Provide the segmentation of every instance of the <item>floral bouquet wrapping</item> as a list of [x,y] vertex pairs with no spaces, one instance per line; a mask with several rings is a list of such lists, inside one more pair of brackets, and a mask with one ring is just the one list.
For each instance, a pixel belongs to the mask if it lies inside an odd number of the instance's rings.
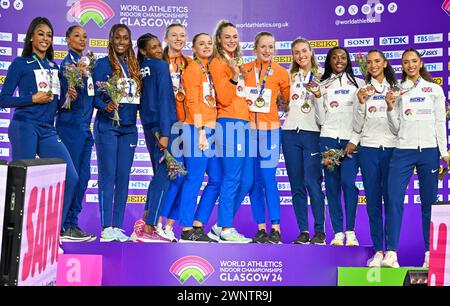
[[[68,86],[76,88],[77,87],[82,88],[84,87],[83,80],[83,75],[80,69],[78,68],[73,64],[67,64],[65,67],[64,76],[67,80],[68,82]],[[73,102],[72,98],[70,97],[69,92],[69,90],[66,94],[66,99],[64,105],[61,107],[68,109],[72,108],[71,107],[71,102]]]
[[359,52],[355,59],[356,63],[357,63],[361,70],[362,75],[366,78],[368,74],[367,60],[367,56],[362,54],[363,53]]
[[[118,106],[123,97],[126,96],[125,86],[126,81],[121,81],[116,77],[113,76],[108,78],[108,80],[104,82],[98,81],[96,83],[98,87],[98,91],[106,93],[110,97],[112,102]],[[114,112],[114,115],[112,119],[114,124],[115,122],[120,127],[120,119],[117,108]]]
[[344,157],[342,149],[330,149],[322,153],[322,161],[321,163],[325,166],[327,170],[331,172],[335,170],[336,167],[340,165],[343,158]]
[[[166,164],[168,172],[169,179],[172,180],[185,175],[187,174],[187,172],[183,164],[175,159],[171,153],[170,153],[166,148],[163,155],[159,161],[160,164],[164,161]],[[158,141],[160,137],[159,132],[155,132],[155,137],[156,137]]]

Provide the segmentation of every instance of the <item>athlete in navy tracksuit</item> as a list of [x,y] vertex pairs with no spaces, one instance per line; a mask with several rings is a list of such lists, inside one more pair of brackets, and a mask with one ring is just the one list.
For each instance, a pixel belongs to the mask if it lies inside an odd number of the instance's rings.
[[[82,69],[85,74],[83,77],[83,88],[77,87],[77,98],[71,102],[70,109],[63,107],[59,110],[56,119],[56,129],[61,139],[66,146],[71,156],[75,168],[78,174],[79,179],[67,217],[63,226],[65,230],[61,236],[61,241],[93,241],[96,237],[85,233],[80,230],[78,226],[78,216],[81,211],[83,198],[90,178],[90,164],[92,149],[94,142],[92,134],[90,130],[90,125],[93,112],[94,89],[93,80],[90,72],[87,67]],[[66,36],[70,48],[67,55],[61,63],[61,74],[64,74],[66,65],[86,65],[86,63],[80,64],[81,56],[85,46],[86,38],[86,33],[82,27],[78,26],[73,26],[68,29]],[[61,80],[61,96],[64,103],[68,85],[67,79],[64,76]]]
[[[130,31],[125,25],[117,24],[112,27],[111,31],[107,57],[98,60],[94,68],[94,77],[96,92],[94,106],[98,109],[94,126],[94,137],[96,146],[98,165],[98,186],[101,222],[103,228],[101,241],[128,241],[128,237],[122,233],[124,214],[128,193],[129,176],[133,160],[138,137],[136,123],[137,112],[140,100],[139,94],[140,82],[139,67],[132,48]],[[117,109],[120,118],[119,125],[113,119],[115,106],[108,94],[98,92],[97,82],[106,80],[114,75],[119,77],[126,82],[126,95],[122,99]],[[113,62],[115,69],[112,68],[111,62]]]
[[388,120],[391,131],[398,136],[398,142],[391,159],[388,180],[389,184],[388,189],[389,197],[386,220],[386,247],[387,251],[381,265],[389,267],[399,267],[396,251],[399,243],[405,192],[415,166],[419,180],[420,198],[422,210],[422,226],[426,252],[423,266],[427,268],[429,261],[429,243],[431,212],[431,205],[437,201],[439,165],[440,156],[448,166],[450,159],[447,150],[445,96],[441,87],[434,82],[428,73],[416,49],[407,49],[402,56],[403,79],[401,95],[396,99],[392,91],[387,94],[386,99],[388,106]]
[[[147,198],[145,209],[146,213],[145,222],[149,230],[142,229],[135,224],[132,240],[140,242],[161,241],[171,241],[166,237],[157,232],[155,226],[160,215],[170,183],[182,182],[182,177],[178,177],[172,181],[168,178],[166,162],[160,162],[165,148],[175,156],[180,156],[182,152],[172,152],[172,144],[176,134],[171,134],[172,126],[177,120],[176,115],[175,102],[169,70],[168,64],[162,60],[145,57],[141,53],[145,51],[147,41],[157,38],[152,35],[139,37],[138,44],[140,54],[138,56],[141,66],[141,70],[143,86],[140,108],[140,115],[146,142],[151,158],[154,175],[148,189]],[[166,137],[167,141],[166,145],[162,141],[158,141],[156,134],[158,132],[160,140]]]
[[[66,147],[58,136],[54,125],[54,121],[60,96],[60,76],[57,65],[53,60],[52,38],[53,30],[50,22],[46,18],[36,17],[30,25],[25,40],[25,46],[21,57],[16,58],[12,63],[8,71],[0,96],[0,108],[16,108],[9,127],[8,134],[12,149],[12,160],[35,159],[36,155],[42,158],[63,158],[67,164],[62,221],[60,225],[64,224],[72,199],[78,176]],[[18,86],[19,97],[12,96]]]
[[385,98],[388,91],[397,84],[395,73],[381,51],[377,50],[370,50],[367,58],[368,72],[367,85],[359,90],[357,94],[358,98],[357,109],[353,114],[353,130],[360,134],[359,160],[366,198],[371,237],[375,254],[366,264],[370,267],[379,267],[383,258],[385,232],[383,222],[383,201],[386,209],[388,198],[388,183],[389,165],[394,148],[397,143],[397,137],[389,130]]

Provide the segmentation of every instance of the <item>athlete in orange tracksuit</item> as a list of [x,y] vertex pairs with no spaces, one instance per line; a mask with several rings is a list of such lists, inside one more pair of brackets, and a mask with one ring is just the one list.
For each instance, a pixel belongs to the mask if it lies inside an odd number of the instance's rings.
[[[276,169],[278,164],[280,151],[280,123],[277,105],[277,99],[280,93],[283,99],[288,101],[290,92],[290,84],[288,71],[273,61],[273,55],[275,51],[275,40],[272,34],[268,32],[261,32],[255,37],[254,50],[257,59],[244,65],[246,99],[249,106],[252,132],[251,137],[252,142],[251,146],[253,159],[253,186],[250,192],[250,198],[253,216],[258,225],[258,230],[253,242],[262,243],[281,243],[280,224],[280,197],[276,180]],[[272,228],[270,234],[266,233],[265,212],[265,201],[267,204]]]
[[[207,236],[203,229],[203,225],[207,224],[215,203],[219,195],[222,176],[221,166],[214,152],[213,140],[217,114],[214,86],[209,69],[209,60],[213,49],[211,37],[205,33],[200,33],[193,37],[193,50],[196,58],[194,62],[189,65],[182,77],[182,82],[186,92],[186,118],[184,122],[182,135],[183,143],[183,152],[187,173],[181,190],[180,205],[180,216],[179,221],[183,228],[179,242],[218,242]],[[208,175],[208,182],[202,193],[201,199],[196,210],[197,196],[204,179],[205,171]]]
[[211,228],[210,237],[236,243],[247,243],[251,241],[238,233],[233,227],[233,219],[239,208],[242,200],[251,188],[253,179],[253,171],[252,160],[249,155],[249,112],[245,97],[243,79],[240,69],[241,62],[236,61],[242,61],[240,50],[238,33],[235,25],[223,19],[218,25],[214,37],[214,57],[210,65],[211,74],[216,90],[218,116],[216,130],[216,149],[223,172],[223,176],[219,199],[218,216],[218,223]]

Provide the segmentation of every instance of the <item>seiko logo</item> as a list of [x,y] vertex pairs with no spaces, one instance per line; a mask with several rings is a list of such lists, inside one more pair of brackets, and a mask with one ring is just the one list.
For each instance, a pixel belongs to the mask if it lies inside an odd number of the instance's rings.
[[397,36],[393,37],[380,37],[380,45],[397,45],[408,44],[409,42],[409,37],[407,36]]
[[414,97],[416,98],[411,98],[410,101],[411,103],[420,102],[424,102],[425,100],[425,98],[423,97]]
[[351,93],[350,92],[350,90],[346,90],[342,89],[340,90],[335,90],[335,94],[343,94],[343,95]]
[[374,44],[374,38],[361,38],[359,39],[345,39],[344,41],[344,45],[345,47],[360,46],[373,46]]

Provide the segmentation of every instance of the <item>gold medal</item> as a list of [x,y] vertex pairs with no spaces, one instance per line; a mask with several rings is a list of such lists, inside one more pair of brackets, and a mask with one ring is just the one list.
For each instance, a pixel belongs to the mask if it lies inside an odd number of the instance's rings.
[[212,107],[215,106],[215,99],[212,95],[208,95],[206,99],[207,99],[208,105]]
[[265,105],[265,101],[264,98],[260,97],[258,97],[255,102],[255,105],[260,108],[261,108]]
[[176,94],[176,100],[180,102],[184,101],[185,97],[185,94],[183,89],[181,88],[179,88]]
[[245,63],[244,62],[242,57],[239,57],[235,58],[235,59],[237,66],[241,66]]

